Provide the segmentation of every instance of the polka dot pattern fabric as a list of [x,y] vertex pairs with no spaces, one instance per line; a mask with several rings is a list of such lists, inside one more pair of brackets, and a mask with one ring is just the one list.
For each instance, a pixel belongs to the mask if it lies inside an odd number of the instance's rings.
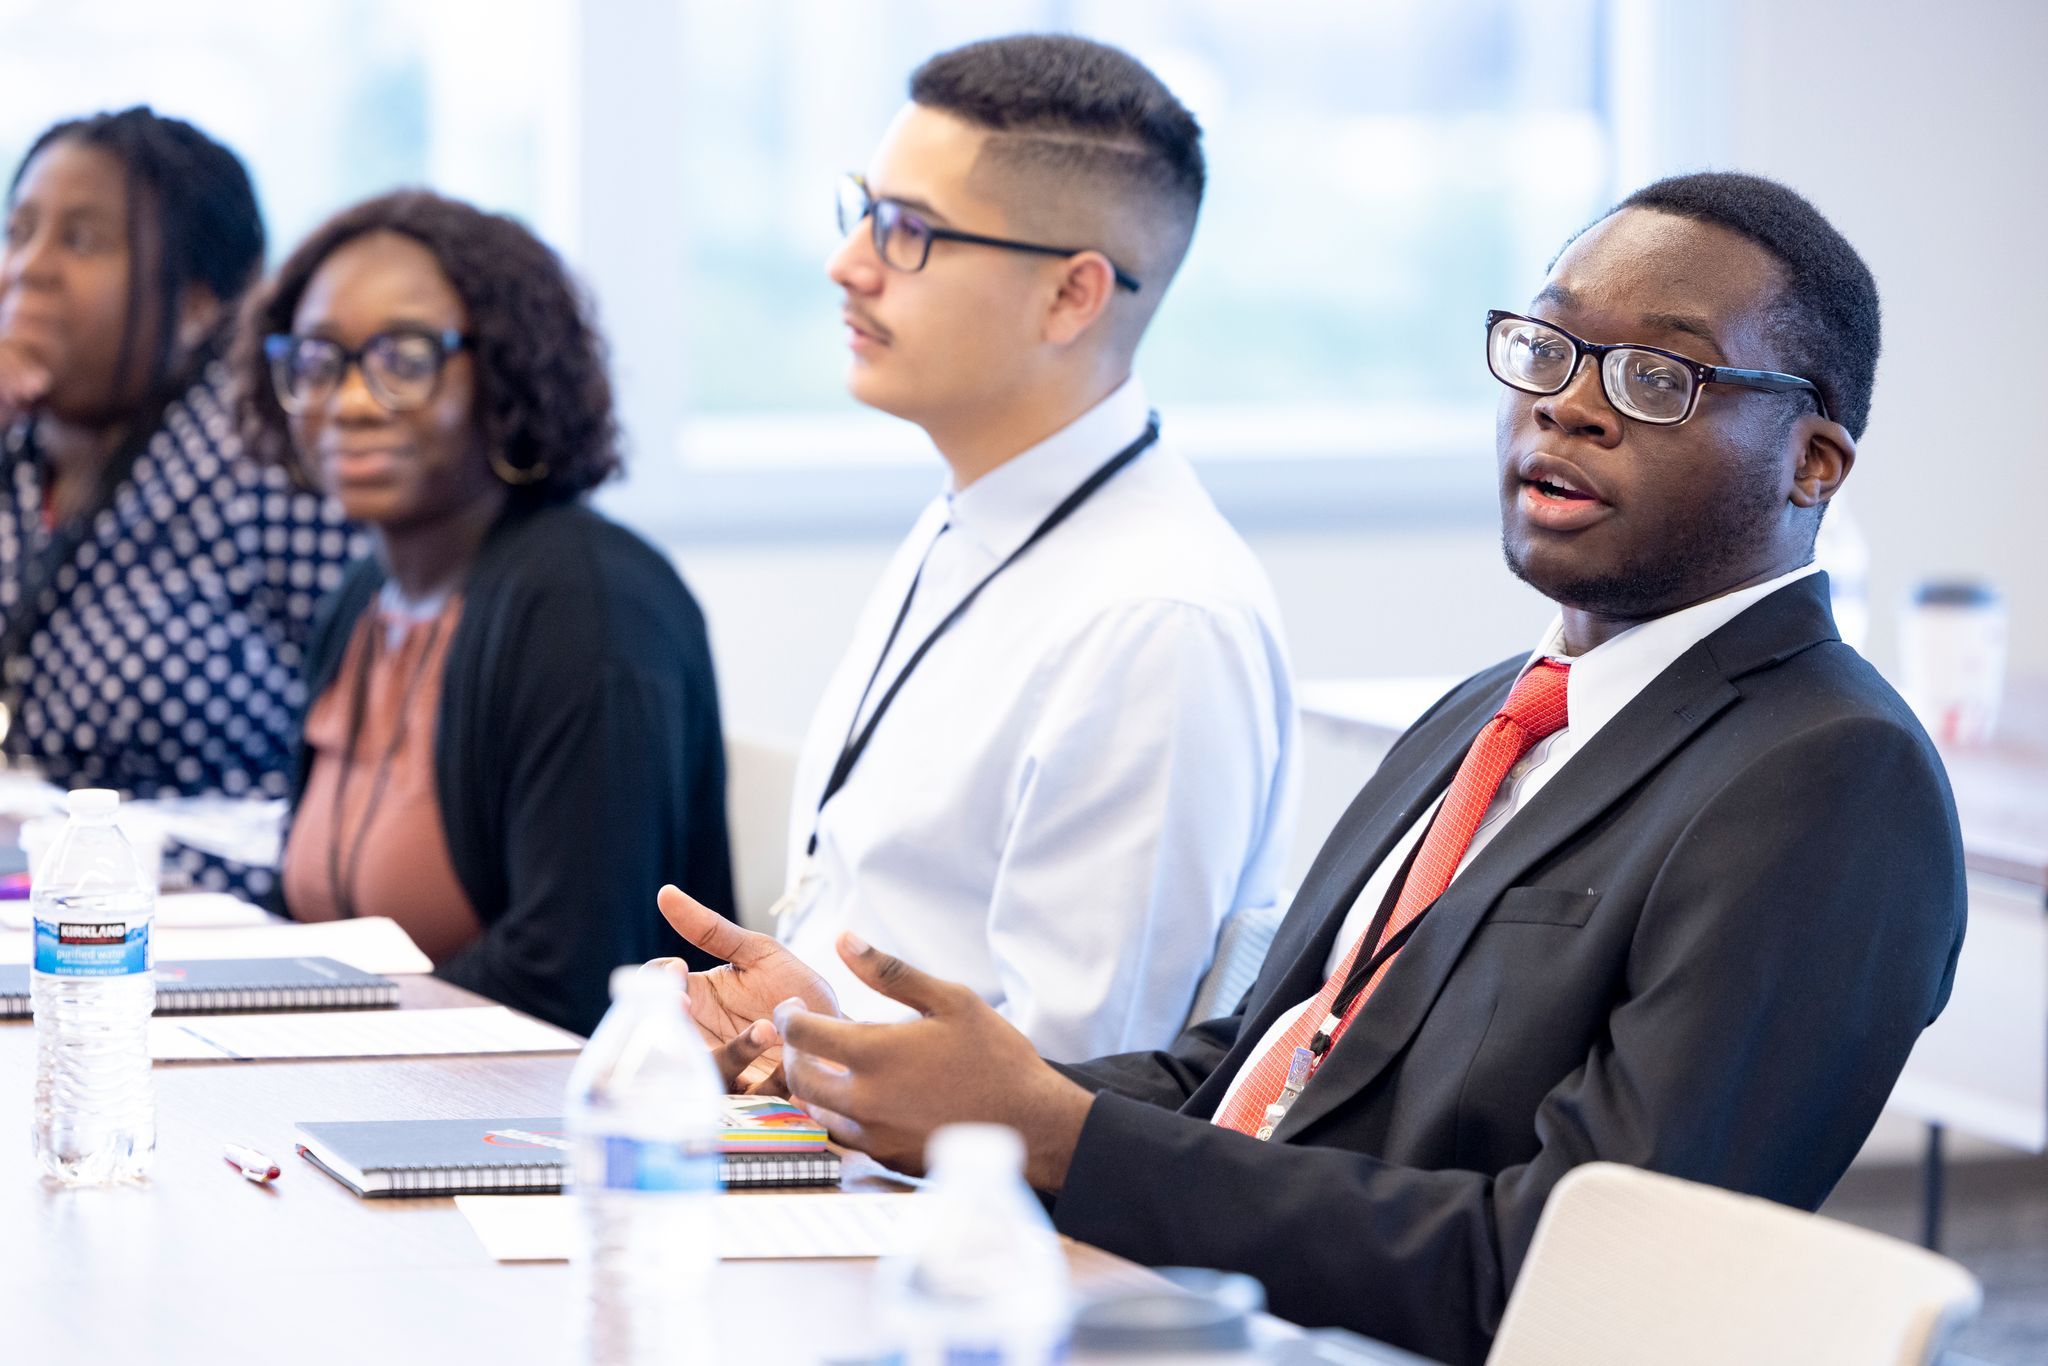
[[[304,699],[302,656],[319,602],[367,544],[343,522],[332,501],[294,489],[284,471],[243,459],[218,365],[166,411],[162,426],[42,595],[40,624],[5,668],[19,707],[5,743],[10,758],[26,759],[59,786],[110,786],[137,798],[212,793],[252,797],[286,797]],[[19,611],[23,576],[49,539],[42,525],[43,477],[25,424],[18,424],[0,448],[0,615]],[[233,869],[175,852],[198,885],[262,897],[273,883],[269,871]]]

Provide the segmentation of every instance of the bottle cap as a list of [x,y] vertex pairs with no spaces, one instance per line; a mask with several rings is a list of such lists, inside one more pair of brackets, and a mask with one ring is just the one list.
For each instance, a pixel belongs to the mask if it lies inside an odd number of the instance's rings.
[[74,816],[97,815],[114,812],[119,804],[119,794],[116,790],[101,788],[87,788],[71,790],[67,796],[67,811]]
[[1164,1354],[1227,1353],[1250,1347],[1250,1319],[1264,1308],[1264,1292],[1257,1280],[1241,1274],[1194,1268],[1164,1268],[1159,1272],[1174,1286],[1114,1292],[1083,1307],[1074,1318],[1072,1345],[1076,1352]]
[[927,1164],[934,1173],[955,1170],[1000,1172],[1014,1176],[1024,1169],[1025,1149],[1022,1139],[1012,1128],[991,1124],[953,1124],[941,1127],[930,1138],[927,1149]]
[[629,964],[615,967],[609,977],[610,999],[619,1000],[635,994],[657,993],[672,997],[684,993],[684,981],[681,974],[668,968],[637,964]]

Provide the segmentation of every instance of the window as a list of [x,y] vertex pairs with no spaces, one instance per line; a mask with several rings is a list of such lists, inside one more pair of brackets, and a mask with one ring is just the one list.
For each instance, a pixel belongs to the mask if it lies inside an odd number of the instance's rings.
[[[1193,250],[1140,351],[1139,368],[1177,446],[1195,456],[1233,512],[1328,506],[1333,474],[1359,495],[1426,496],[1446,465],[1489,456],[1495,391],[1479,351],[1485,309],[1524,300],[1559,242],[1608,200],[1613,175],[1600,78],[1603,8],[1596,0],[1332,3],[1255,6],[1223,0],[1136,4],[1123,0],[1021,0],[965,7],[929,0],[878,7],[806,2],[767,8],[682,0],[680,109],[686,128],[717,132],[684,140],[684,180],[716,208],[691,217],[680,311],[688,340],[679,474],[697,490],[691,522],[708,531],[735,518],[750,526],[857,518],[870,503],[916,506],[933,484],[923,439],[905,425],[854,411],[842,392],[836,297],[821,265],[836,243],[829,193],[836,172],[863,167],[917,63],[935,50],[996,33],[1064,28],[1121,45],[1152,67],[1193,107],[1205,128],[1211,183]],[[807,492],[793,491],[788,474],[811,474]]]
[[1522,303],[1556,245],[1612,196],[1616,153],[1604,71],[1623,11],[1608,1],[1301,0],[1279,7],[1232,0],[905,0],[737,5],[724,0],[337,0],[317,6],[251,6],[236,0],[118,0],[68,7],[0,0],[0,156],[9,163],[54,118],[145,101],[196,122],[245,156],[264,202],[275,257],[334,209],[395,185],[423,183],[526,218],[561,250],[590,284],[612,347],[633,478],[611,507],[659,537],[898,531],[936,481],[922,435],[845,398],[835,290],[825,278],[834,176],[864,164],[922,58],[973,38],[1026,30],[1075,30],[1125,47],[1158,71],[1204,122],[1211,184],[1194,248],[1140,351],[1140,368],[1176,446],[1196,458],[1225,509],[1242,521],[1489,507],[1492,385],[1480,358],[1483,311]]
[[61,119],[145,103],[166,115],[188,119],[238,153],[249,168],[265,212],[273,261],[336,209],[395,186],[425,184],[533,219],[543,210],[546,122],[563,86],[547,57],[566,12],[553,0],[334,0],[316,5],[252,5],[239,0],[101,0],[73,7],[0,0],[0,164],[9,174],[41,129]]

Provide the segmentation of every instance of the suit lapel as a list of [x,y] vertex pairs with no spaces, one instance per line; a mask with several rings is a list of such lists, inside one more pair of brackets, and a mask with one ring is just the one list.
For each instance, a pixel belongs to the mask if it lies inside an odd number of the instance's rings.
[[[1523,660],[1517,659],[1469,680],[1470,699],[1454,699],[1402,740],[1420,755],[1400,778],[1383,769],[1360,793],[1318,853],[1272,945],[1250,993],[1250,1006],[1231,1052],[1186,1104],[1189,1113],[1209,1114],[1244,1060],[1279,1016],[1315,995],[1325,983],[1325,964],[1343,922],[1364,885],[1413,824],[1448,785],[1479,727],[1502,705]],[[1392,782],[1391,791],[1379,780],[1383,776]]]
[[1533,864],[1555,850],[1650,774],[1741,695],[1731,680],[1825,639],[1836,638],[1826,607],[1826,576],[1814,575],[1772,595],[1684,653],[1606,725],[1497,835],[1430,908],[1410,940],[1274,1136],[1288,1141],[1374,1081],[1406,1045],[1423,1021],[1470,938],[1495,902]]

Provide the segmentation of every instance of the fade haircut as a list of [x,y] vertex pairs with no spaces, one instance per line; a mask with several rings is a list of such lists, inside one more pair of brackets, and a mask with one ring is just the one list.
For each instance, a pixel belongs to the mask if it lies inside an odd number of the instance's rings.
[[1667,177],[1628,195],[1612,212],[1633,208],[1648,209],[1722,227],[1762,247],[1781,267],[1784,279],[1766,322],[1771,336],[1783,350],[1783,367],[1811,381],[1822,391],[1829,413],[1860,440],[1868,420],[1880,343],[1880,302],[1874,278],[1862,258],[1836,228],[1805,198],[1777,181],[1742,173],[1706,172]]
[[1139,264],[1159,281],[1142,281],[1154,305],[1187,250],[1207,180],[1199,125],[1193,115],[1148,68],[1119,49],[1071,35],[1016,35],[971,43],[930,58],[910,76],[908,96],[919,106],[944,112],[991,133],[981,159],[1007,174],[1082,187],[1092,199],[1122,200],[1137,207],[1145,221],[1168,230],[1157,241],[1160,259]]

